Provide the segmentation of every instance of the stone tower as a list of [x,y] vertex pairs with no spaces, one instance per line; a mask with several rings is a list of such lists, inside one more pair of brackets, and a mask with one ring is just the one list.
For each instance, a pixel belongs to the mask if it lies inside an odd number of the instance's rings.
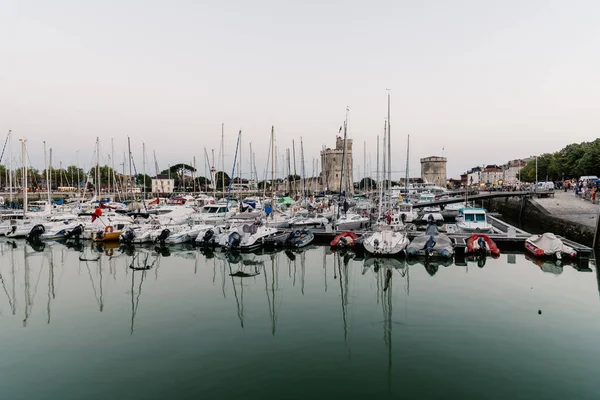
[[435,184],[442,187],[446,187],[447,177],[446,167],[447,159],[444,157],[431,156],[431,157],[422,158],[420,161],[421,163],[421,178],[426,182]]
[[[354,192],[353,173],[352,139],[346,139],[346,161],[344,167],[344,180],[341,179],[342,169],[342,164],[344,149],[344,139],[337,135],[335,149],[327,148],[321,151],[321,164],[322,168],[321,177],[322,186],[325,191],[338,192],[347,190],[349,195]],[[339,186],[342,181],[342,188]]]

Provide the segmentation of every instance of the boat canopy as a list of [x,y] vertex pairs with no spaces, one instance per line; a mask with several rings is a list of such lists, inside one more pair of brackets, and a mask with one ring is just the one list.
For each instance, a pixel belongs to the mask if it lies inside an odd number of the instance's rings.
[[282,204],[290,204],[290,205],[294,203],[294,200],[292,198],[288,197],[283,197],[279,199],[279,203]]

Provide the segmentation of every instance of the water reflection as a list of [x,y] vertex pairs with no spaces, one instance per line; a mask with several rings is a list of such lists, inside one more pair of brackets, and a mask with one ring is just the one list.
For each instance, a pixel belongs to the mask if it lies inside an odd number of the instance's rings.
[[[391,350],[393,304],[398,301],[394,282],[403,282],[405,289],[402,293],[406,303],[410,292],[410,271],[424,270],[429,277],[437,277],[445,269],[468,272],[470,266],[480,270],[509,266],[522,267],[533,264],[543,272],[562,276],[566,267],[581,272],[592,272],[591,268],[586,265],[535,259],[523,254],[507,254],[504,260],[493,260],[469,258],[457,263],[443,259],[403,259],[362,257],[350,251],[331,252],[327,247],[315,247],[302,251],[241,253],[207,249],[198,250],[192,246],[133,248],[91,244],[87,242],[50,242],[39,244],[9,241],[0,241],[0,283],[4,301],[1,307],[14,316],[22,312],[21,326],[27,327],[41,307],[38,292],[45,291],[45,321],[48,325],[52,319],[52,308],[57,298],[57,288],[70,291],[71,300],[90,306],[79,298],[86,292],[75,291],[75,285],[82,285],[80,277],[85,276],[85,286],[93,301],[93,308],[102,313],[106,312],[107,292],[111,297],[125,292],[129,299],[129,333],[134,334],[138,312],[143,301],[145,284],[150,277],[160,286],[161,282],[159,271],[162,261],[169,260],[163,276],[172,286],[163,288],[163,292],[178,292],[177,283],[189,280],[208,283],[219,291],[223,305],[232,304],[241,329],[247,328],[246,309],[248,300],[254,308],[258,301],[256,289],[260,290],[267,307],[270,333],[275,337],[283,295],[296,292],[304,297],[309,289],[314,297],[314,288],[319,287],[324,296],[335,294],[340,317],[343,342],[347,346],[349,342],[351,316],[355,309],[351,301],[374,288],[376,301],[383,313],[384,340]],[[121,298],[109,300],[112,305],[111,312],[122,311]],[[211,306],[220,310],[215,294],[203,286],[211,295]],[[596,275],[600,292],[600,275]],[[154,310],[148,310],[149,319]],[[153,302],[156,294],[150,293]]]

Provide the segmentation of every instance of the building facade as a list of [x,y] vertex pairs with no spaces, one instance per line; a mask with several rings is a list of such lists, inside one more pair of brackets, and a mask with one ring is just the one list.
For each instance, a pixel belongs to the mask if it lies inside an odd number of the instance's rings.
[[504,167],[504,182],[508,184],[514,184],[520,182],[520,172],[522,168],[526,166],[527,163],[523,160],[510,160]]
[[[322,170],[320,178],[322,183],[322,186],[325,191],[336,192],[342,192],[346,191],[350,194],[354,193],[353,174],[352,139],[345,139],[337,135],[336,140],[336,145],[334,149],[326,148],[321,151],[321,162]],[[344,146],[345,148],[345,163],[344,160]],[[342,168],[343,170],[343,178],[342,175]]]
[[487,165],[483,170],[481,176],[481,183],[485,184],[496,185],[500,181],[504,180],[504,170],[497,165]]
[[431,157],[422,158],[420,161],[421,163],[421,177],[424,181],[428,183],[432,183],[442,187],[446,186],[447,179],[447,175],[446,168],[447,159],[444,157],[431,156]]
[[158,178],[160,179],[152,179],[152,193],[170,194],[173,193],[174,189],[174,179],[162,178]]
[[483,168],[482,168],[478,166],[467,171],[467,185],[470,186],[475,186],[480,184],[481,182],[481,176]]

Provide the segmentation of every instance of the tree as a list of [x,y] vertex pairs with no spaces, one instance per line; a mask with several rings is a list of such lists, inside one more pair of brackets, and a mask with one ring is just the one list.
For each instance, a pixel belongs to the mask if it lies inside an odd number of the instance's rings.
[[[152,191],[152,178],[148,175],[141,174],[137,174],[135,177],[135,182],[137,186],[141,188],[144,192],[148,193]],[[144,184],[145,181],[145,186]]]
[[212,184],[211,180],[203,176],[200,176],[195,178],[196,184],[196,186],[202,190],[208,190],[210,185]]
[[364,177],[359,183],[358,188],[362,190],[367,190],[371,188],[375,189],[377,188],[377,184],[376,183],[373,179],[369,177]]
[[218,190],[223,190],[223,178],[225,182],[225,189],[227,189],[229,185],[230,181],[230,178],[227,173],[226,173],[222,171],[218,171],[215,175],[216,186]]
[[297,182],[302,180],[302,179],[299,175],[295,174],[292,174],[287,177],[288,182],[292,182],[296,181]]

